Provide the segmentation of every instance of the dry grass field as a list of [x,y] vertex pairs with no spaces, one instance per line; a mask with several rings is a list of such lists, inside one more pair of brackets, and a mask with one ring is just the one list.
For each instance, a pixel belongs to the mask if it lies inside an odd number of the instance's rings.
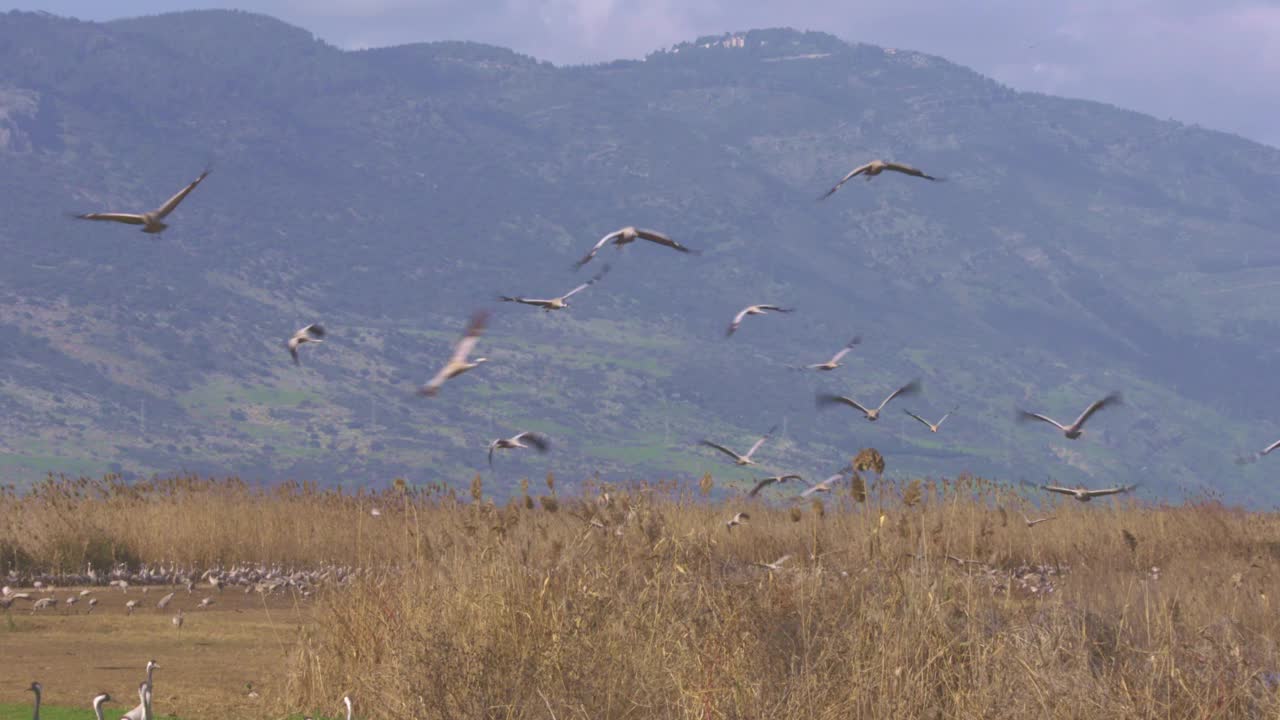
[[[343,692],[354,695],[361,718],[475,718],[1273,718],[1280,715],[1277,595],[1280,515],[1229,510],[1209,500],[1171,508],[1108,498],[1083,505],[969,478],[845,487],[815,503],[754,499],[671,483],[558,491],[553,481],[503,490],[500,504],[478,480],[464,497],[394,486],[381,493],[352,495],[301,486],[257,489],[238,483],[185,478],[129,487],[110,481],[53,481],[29,493],[0,495],[0,570],[105,567],[115,560],[202,568],[237,563],[278,563],[285,568],[343,564],[372,570],[353,584],[321,589],[314,601],[234,591],[242,603],[195,613],[179,635],[164,613],[101,607],[92,615],[35,614],[15,604],[10,626],[0,626],[0,702],[26,702],[22,687],[41,674],[50,703],[87,705],[88,694],[104,683],[121,698],[140,680],[141,662],[157,657],[157,711],[193,718],[227,714],[280,718],[302,710],[333,715]],[[750,518],[730,530],[725,521],[742,510]],[[249,680],[263,690],[257,701],[244,697]],[[1053,519],[1029,528],[1023,515]]]
[[[153,705],[159,713],[181,717],[268,717],[273,705],[280,705],[289,654],[311,614],[305,601],[284,595],[266,597],[260,594],[199,592],[190,597],[182,590],[167,613],[154,609],[154,602],[168,589],[152,588],[147,595],[132,589],[126,594],[112,588],[95,588],[99,603],[90,614],[80,602],[78,609],[35,612],[16,606],[7,619],[0,617],[0,645],[7,660],[0,664],[0,702],[23,702],[21,710],[0,708],[0,719],[29,718],[31,694],[22,692],[36,678],[44,685],[46,705],[81,707],[84,717],[92,717],[86,699],[105,689],[116,701],[108,706],[107,717],[117,716],[138,703],[136,688],[147,659],[157,660]],[[172,607],[185,607],[185,621],[180,632],[171,623]],[[131,616],[125,613],[125,598],[150,600]],[[206,610],[193,610],[200,597],[214,595],[216,603]],[[56,589],[51,595],[60,598],[74,593],[78,588]],[[260,698],[248,698],[247,683],[252,683]],[[336,715],[339,709],[331,702],[327,715]]]

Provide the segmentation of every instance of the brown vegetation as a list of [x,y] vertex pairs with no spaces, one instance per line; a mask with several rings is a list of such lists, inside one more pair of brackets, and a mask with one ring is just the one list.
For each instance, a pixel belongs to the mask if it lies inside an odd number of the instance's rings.
[[[0,497],[0,545],[7,559],[72,567],[92,545],[134,561],[344,563],[384,569],[347,588],[324,592],[293,654],[282,714],[294,708],[328,708],[345,692],[354,694],[360,716],[436,718],[1001,718],[1274,717],[1280,665],[1276,612],[1280,516],[1230,510],[1209,502],[1176,507],[1142,506],[1129,499],[1093,503],[1047,500],[1055,521],[1028,528],[1020,512],[1035,516],[1023,490],[972,480],[869,483],[861,503],[845,488],[820,503],[695,502],[701,487],[590,487],[569,496],[548,477],[548,493],[531,498],[524,483],[508,502],[495,503],[478,480],[465,499],[398,486],[378,495],[324,492],[302,486],[256,490],[235,482],[169,481],[137,489],[99,483],[51,483],[31,494]],[[724,519],[749,508],[750,520],[729,532]]]

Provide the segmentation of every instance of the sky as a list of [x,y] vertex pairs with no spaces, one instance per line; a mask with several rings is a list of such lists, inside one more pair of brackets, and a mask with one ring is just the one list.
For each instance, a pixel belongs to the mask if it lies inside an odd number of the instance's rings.
[[1280,147],[1280,0],[473,0],[31,0],[25,5],[6,5],[0,0],[0,9],[40,10],[94,21],[194,8],[235,8],[268,14],[307,29],[334,46],[352,49],[437,40],[469,40],[503,46],[559,64],[634,58],[696,37],[730,31],[782,26],[828,32],[848,40],[935,54],[972,68],[1014,88],[1105,102],[1155,115],[1235,133]]

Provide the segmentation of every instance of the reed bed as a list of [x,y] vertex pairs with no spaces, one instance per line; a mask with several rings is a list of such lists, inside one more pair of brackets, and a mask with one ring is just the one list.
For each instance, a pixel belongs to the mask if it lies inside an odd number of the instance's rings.
[[[105,482],[51,481],[44,487],[0,497],[0,549],[30,565],[85,562],[85,545],[97,543],[135,562],[346,564],[379,569],[346,588],[323,593],[293,652],[281,714],[333,706],[335,698],[351,692],[361,717],[472,718],[1196,718],[1277,717],[1280,664],[1276,646],[1280,515],[1239,511],[1206,500],[1177,506],[1144,505],[1128,499],[1031,505],[1024,490],[964,477],[947,481],[876,482],[810,503],[756,500],[676,483],[611,487],[585,483],[570,493],[524,485],[495,499],[477,479],[464,495],[394,486],[384,492],[351,494],[294,485],[268,489],[190,478],[127,487]],[[724,522],[741,510],[751,517],[730,530]],[[1056,518],[1029,529],[1022,515]],[[763,566],[788,555],[776,570]]]

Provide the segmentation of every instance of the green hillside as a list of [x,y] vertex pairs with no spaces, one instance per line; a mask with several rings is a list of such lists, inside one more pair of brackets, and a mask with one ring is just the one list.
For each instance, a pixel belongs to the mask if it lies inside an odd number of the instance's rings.
[[[1009,479],[1142,483],[1157,498],[1209,490],[1256,503],[1280,498],[1267,463],[1238,468],[1230,458],[1280,437],[1271,409],[1274,348],[1280,151],[1251,142],[1094,103],[1017,92],[943,59],[787,30],[748,31],[740,48],[707,37],[636,61],[562,68],[481,44],[437,43],[346,53],[269,17],[211,10],[94,25],[30,12],[0,15],[0,249],[0,479],[22,483],[48,472],[195,472],[344,483],[465,481],[484,466],[488,439],[536,428],[552,436],[553,455],[500,454],[496,477],[684,477],[712,470],[723,484],[748,475],[693,444],[704,435],[743,449],[772,424],[786,422],[782,438],[760,451],[767,468],[821,475],[867,445],[882,450],[893,473],[978,473]],[[600,236],[629,223],[659,229],[703,253],[693,257],[644,243],[600,253],[614,271],[558,314],[493,302],[497,293],[554,297],[590,276],[570,267]],[[412,392],[441,365],[470,312],[486,304],[496,311],[479,350],[492,361],[426,400]],[[158,235],[66,218],[68,211],[153,208],[209,164],[215,169]],[[1100,414],[1080,441],[1012,422],[1015,404],[1068,418],[1111,389],[1123,390],[1127,406]],[[926,389],[871,425],[842,410],[814,412],[817,389],[874,400],[917,375]],[[815,201],[845,171],[873,157],[897,158],[947,178],[942,184],[889,174]],[[293,366],[281,344],[296,328],[319,319],[331,334]],[[737,309],[757,301],[796,306],[796,314],[749,319],[731,340],[723,329]],[[866,338],[841,369],[818,378],[791,367],[825,360],[854,333]],[[960,410],[936,436],[901,413],[902,406],[935,418],[958,403]]]

